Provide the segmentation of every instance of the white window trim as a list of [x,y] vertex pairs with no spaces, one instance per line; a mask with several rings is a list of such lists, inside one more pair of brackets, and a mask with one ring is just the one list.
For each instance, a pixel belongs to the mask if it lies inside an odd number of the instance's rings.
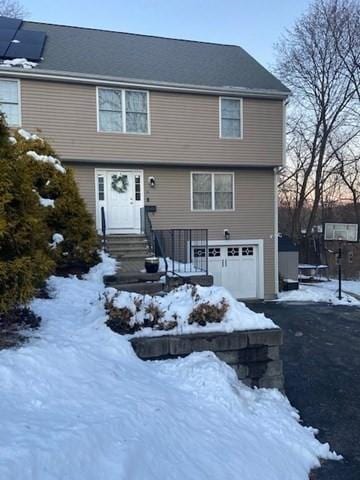
[[[235,211],[235,173],[226,171],[190,171],[191,181],[191,186],[190,190],[191,198],[191,211],[196,213],[211,212],[231,212]],[[211,201],[212,205],[212,209],[194,209],[193,204],[193,174],[211,174],[211,193],[212,199]],[[216,174],[225,174],[232,175],[232,205],[233,205],[232,209],[215,209],[215,195],[214,178]]]
[[[126,135],[150,135],[151,133],[150,105],[150,92],[147,90],[123,88],[96,86],[96,104],[97,126],[97,132],[102,134],[119,135],[117,134]],[[104,131],[100,129],[99,89],[104,90],[116,90],[121,91],[122,111],[122,120],[124,131]],[[138,92],[145,93],[147,100],[147,125],[148,129],[147,132],[126,132],[126,105],[125,92],[127,91],[134,92]]]
[[[235,97],[230,97],[220,96],[219,99],[219,137],[220,139],[229,140],[242,140],[243,138],[243,98]],[[222,101],[223,99],[232,100],[238,100],[240,103],[240,136],[238,137],[232,137],[222,136]]]
[[[22,101],[21,100],[22,95],[21,94],[21,83],[19,79],[7,78],[2,78],[1,76],[0,81],[9,81],[14,83],[15,81],[17,84],[17,89],[18,109],[18,114],[19,122],[16,124],[9,124],[7,125],[11,128],[18,128],[22,126],[22,112],[21,105]],[[0,111],[1,109],[1,102],[0,104]]]

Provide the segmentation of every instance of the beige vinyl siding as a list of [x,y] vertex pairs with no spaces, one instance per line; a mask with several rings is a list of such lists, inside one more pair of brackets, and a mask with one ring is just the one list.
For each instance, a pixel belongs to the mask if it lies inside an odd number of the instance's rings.
[[[193,169],[189,167],[149,167],[140,165],[136,168],[144,169],[144,181],[145,205],[157,205],[157,212],[151,216],[154,228],[207,228],[209,232],[209,240],[222,240],[224,236],[224,228],[229,229],[232,240],[254,239],[264,239],[264,260],[265,298],[273,297],[275,291],[274,268],[274,174],[271,169],[227,169],[235,172],[235,210],[227,212],[197,212],[191,211],[191,179],[190,174]],[[73,166],[80,190],[91,212],[95,217],[95,168],[131,168],[131,164],[118,166],[108,164],[102,165],[78,164]],[[156,181],[156,188],[150,188],[147,182],[149,176],[154,176]]]
[[232,165],[263,165],[274,166],[281,165],[283,141],[283,104],[281,100],[271,100],[243,98],[243,139],[219,139],[219,96],[150,91],[150,115],[151,135],[144,135],[97,132],[96,86],[21,79],[22,117],[23,127],[31,131],[39,130],[52,144],[60,156],[65,159],[99,162],[125,162],[177,164]]

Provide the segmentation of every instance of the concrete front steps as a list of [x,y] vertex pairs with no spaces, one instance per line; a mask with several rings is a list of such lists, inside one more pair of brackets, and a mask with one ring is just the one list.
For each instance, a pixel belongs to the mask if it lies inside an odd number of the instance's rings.
[[150,274],[143,271],[145,267],[144,262],[145,258],[153,255],[150,248],[145,235],[141,234],[137,235],[132,234],[130,235],[108,235],[106,243],[106,249],[108,253],[119,261],[119,266],[116,274],[104,277],[105,284],[117,289],[142,294],[154,295],[163,293],[186,283],[193,284],[199,284],[203,286],[211,286],[214,278],[210,275],[194,275],[183,277],[178,276],[168,277],[166,282],[160,280],[165,274],[165,272],[161,272]]
[[104,281],[106,285],[121,290],[143,294],[147,294],[151,295],[158,294],[164,290],[164,283],[159,280],[165,274],[162,272],[154,273],[132,272],[123,272],[120,270],[114,275],[105,276]]
[[106,249],[108,253],[119,261],[119,267],[116,274],[104,277],[105,285],[121,290],[143,294],[155,295],[163,291],[164,285],[159,279],[165,274],[162,271],[154,274],[149,274],[142,271],[145,267],[144,263],[145,258],[153,255],[150,248],[145,235],[141,234],[135,235],[133,234],[125,235],[108,235],[106,243]]
[[132,234],[130,235],[108,235],[106,242],[106,248],[110,255],[118,259],[118,260],[125,259],[140,259],[144,260],[147,256],[151,255],[151,251],[149,245],[145,236],[141,234],[136,235]]

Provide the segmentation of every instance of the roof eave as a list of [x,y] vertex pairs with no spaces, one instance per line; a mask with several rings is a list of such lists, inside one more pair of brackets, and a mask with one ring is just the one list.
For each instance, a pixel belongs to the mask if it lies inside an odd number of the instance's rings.
[[196,85],[136,79],[89,74],[40,69],[23,70],[23,68],[9,67],[11,68],[0,67],[0,76],[9,76],[19,78],[30,78],[42,80],[90,84],[109,86],[123,86],[152,89],[157,90],[172,91],[220,95],[240,95],[246,97],[254,97],[269,98],[286,99],[290,94],[289,90],[252,89],[241,87]]

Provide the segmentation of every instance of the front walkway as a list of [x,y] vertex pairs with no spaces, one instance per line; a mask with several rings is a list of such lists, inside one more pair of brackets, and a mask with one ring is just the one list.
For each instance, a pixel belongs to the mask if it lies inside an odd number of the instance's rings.
[[360,480],[360,307],[331,306],[320,304],[287,304],[267,303],[263,304],[249,305],[254,311],[263,312],[284,329],[284,345],[282,351],[282,356],[284,363],[285,385],[287,395],[291,403],[299,410],[304,422],[320,429],[319,439],[330,443],[331,447],[345,457],[343,462],[327,462],[315,475],[316,480]]

